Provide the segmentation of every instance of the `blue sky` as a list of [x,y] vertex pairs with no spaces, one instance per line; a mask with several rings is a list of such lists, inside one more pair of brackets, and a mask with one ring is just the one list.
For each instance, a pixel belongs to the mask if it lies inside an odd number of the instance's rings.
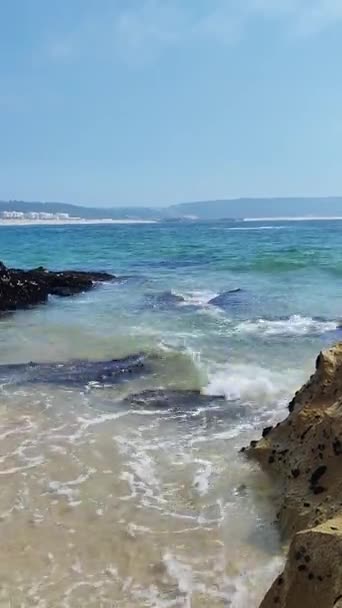
[[342,0],[61,0],[54,2],[43,0],[1,0],[0,8],[0,199],[48,200],[98,204],[164,204],[183,201],[250,196],[342,194],[342,81],[340,64],[342,56]]

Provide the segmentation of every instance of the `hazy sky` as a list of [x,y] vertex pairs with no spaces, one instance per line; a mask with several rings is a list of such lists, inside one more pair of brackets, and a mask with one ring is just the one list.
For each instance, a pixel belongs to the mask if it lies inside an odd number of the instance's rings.
[[179,201],[244,196],[342,194],[342,79],[341,74],[342,40],[342,0],[0,0],[0,199],[14,198],[108,204],[165,204]]

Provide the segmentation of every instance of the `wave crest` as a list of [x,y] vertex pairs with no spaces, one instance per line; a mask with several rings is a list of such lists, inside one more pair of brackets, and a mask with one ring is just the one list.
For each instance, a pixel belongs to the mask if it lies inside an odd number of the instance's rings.
[[208,374],[209,381],[206,387],[201,391],[205,394],[215,396],[223,396],[229,401],[241,400],[247,402],[260,404],[260,402],[267,404],[277,402],[285,404],[292,394],[297,386],[299,386],[303,380],[303,374],[295,370],[275,371],[252,364],[234,364],[222,367]]
[[290,336],[317,335],[328,332],[336,331],[340,325],[335,321],[327,321],[316,319],[309,317],[303,317],[300,315],[293,315],[286,319],[273,320],[261,319],[244,321],[238,324],[235,329],[238,333],[247,334],[257,334],[267,336],[275,336],[279,335]]

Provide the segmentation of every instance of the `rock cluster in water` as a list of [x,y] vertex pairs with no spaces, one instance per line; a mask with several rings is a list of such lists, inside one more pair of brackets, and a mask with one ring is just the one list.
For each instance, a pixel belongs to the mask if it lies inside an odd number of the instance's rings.
[[102,361],[80,360],[73,360],[65,362],[34,362],[14,364],[8,364],[0,365],[0,383],[10,383],[19,385],[24,384],[51,384],[69,386],[84,386],[90,383],[104,385],[114,385],[126,379],[131,379],[133,375],[137,375],[150,372],[150,368],[143,353],[139,353],[119,359],[114,359]]
[[0,261],[0,311],[10,311],[27,307],[46,302],[49,295],[53,295],[66,297],[90,290],[97,282],[112,281],[115,277],[110,274],[102,272],[92,272],[70,271],[55,272],[49,271],[42,267],[30,270],[9,269]]
[[285,569],[274,583],[261,604],[261,608],[342,608],[342,342],[330,349],[323,352],[317,357],[315,373],[296,395],[289,405],[289,416],[274,428],[270,427],[264,429],[262,440],[252,443],[246,451],[249,456],[256,459],[265,471],[271,475],[279,486],[279,511],[277,516],[283,533],[292,540]]

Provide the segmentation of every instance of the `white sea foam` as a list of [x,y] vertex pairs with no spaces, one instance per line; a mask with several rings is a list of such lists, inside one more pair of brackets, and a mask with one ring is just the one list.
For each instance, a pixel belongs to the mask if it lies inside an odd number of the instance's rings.
[[245,218],[241,221],[248,222],[257,222],[264,221],[262,222],[274,221],[283,222],[306,221],[325,221],[342,220],[342,216],[280,216],[278,217],[272,216],[270,217],[262,217],[256,218],[252,217],[248,218]]
[[210,478],[212,474],[213,468],[213,464],[209,461],[202,461],[196,460],[196,463],[200,464],[199,468],[195,473],[193,481],[193,485],[199,495],[202,496],[206,495],[208,493]]
[[56,481],[51,481],[49,484],[48,489],[50,493],[56,496],[65,497],[68,501],[73,502],[76,497],[78,497],[79,493],[78,489],[74,489],[70,487],[67,483],[63,484],[62,482]]
[[258,319],[254,321],[250,320],[239,323],[235,328],[235,332],[246,334],[257,334],[269,336],[286,335],[293,335],[298,336],[312,334],[316,335],[328,332],[335,331],[338,327],[338,323],[335,321],[323,321],[314,319],[310,317],[304,317],[300,315],[293,315],[286,319],[276,320]]
[[[61,521],[61,533],[67,534],[66,541],[47,537],[44,549],[47,556],[47,577],[59,569],[66,575],[57,583],[61,606],[71,607],[83,601],[82,605],[127,602],[132,606],[150,605],[156,608],[189,608],[198,602],[214,607],[255,605],[267,587],[260,567],[255,575],[253,558],[250,566],[234,554],[231,559],[239,575],[227,577],[225,537],[231,542],[230,523],[237,505],[230,489],[240,482],[240,464],[235,473],[226,469],[227,453],[217,447],[221,440],[229,451],[228,441],[238,435],[245,426],[239,424],[214,426],[206,431],[194,425],[175,423],[153,410],[135,410],[104,412],[91,409],[91,404],[98,405],[99,396],[73,397],[80,400],[80,409],[74,405],[63,409],[65,392],[58,407],[49,411],[50,426],[46,430],[44,417],[42,427],[39,408],[37,423],[29,425],[26,437],[8,435],[4,441],[20,443],[12,452],[21,464],[36,457],[36,449],[42,450],[43,458],[39,475],[18,476],[31,493],[21,496],[22,510],[29,507],[30,519],[38,525],[42,521]],[[197,352],[189,349],[185,352],[201,370],[210,368],[210,381],[214,384],[220,374],[227,379],[235,373],[236,379],[249,378],[251,396],[256,392],[251,380],[264,374],[270,381],[269,391],[277,393],[272,384],[283,383],[286,373],[277,375],[252,364],[219,366],[202,360]],[[99,566],[82,561],[88,536],[84,534],[84,515],[95,519],[99,549]],[[50,580],[36,592],[36,582],[24,568],[21,583],[27,597],[40,596],[39,603],[42,607],[51,605]],[[2,515],[9,521],[15,513],[13,498],[10,494],[1,506]],[[100,548],[114,530],[121,543],[114,543],[109,556]],[[37,493],[38,509],[33,512],[29,505]],[[153,574],[149,564],[161,564],[165,567]],[[271,557],[266,554],[261,563],[266,571]],[[146,572],[144,561],[135,556],[146,555]],[[246,385],[239,393],[250,394]],[[245,529],[246,519],[242,513],[241,518]],[[113,520],[114,507],[119,515]],[[249,417],[246,424],[253,425]],[[241,469],[241,482],[245,474]],[[45,510],[42,500],[49,508]]]
[[79,487],[93,475],[97,471],[93,468],[89,468],[87,472],[79,475],[78,478],[70,480],[66,482],[62,482],[55,480],[51,480],[48,485],[48,492],[57,497],[65,497],[69,502],[71,506],[77,506],[82,503],[77,500],[79,493]]
[[180,292],[172,291],[176,296],[180,296],[185,300],[179,304],[181,305],[186,306],[207,306],[209,303],[209,301],[218,296],[218,293],[210,290],[195,290],[182,293]]
[[123,501],[138,496],[143,497],[143,502],[149,502],[152,500],[159,500],[160,494],[159,481],[156,470],[156,464],[153,457],[149,453],[148,449],[136,434],[133,441],[127,438],[116,436],[115,439],[120,451],[127,459],[127,470],[123,471],[120,477],[127,482],[131,494],[127,496],[122,497]]
[[[272,583],[283,567],[283,560],[280,556],[276,556],[267,564],[263,564],[261,567],[242,571],[239,576],[231,579],[229,581],[235,591],[232,593],[233,599],[233,604],[234,608],[247,608],[245,606],[258,605],[264,594],[264,589]],[[264,581],[262,585],[260,585],[260,581]]]
[[188,602],[184,604],[184,608],[188,606],[191,608],[191,596],[193,585],[193,577],[191,568],[187,565],[182,563],[169,552],[164,555],[163,560],[166,567],[168,573],[170,577],[176,580],[179,591],[186,596]]
[[269,225],[267,226],[261,226],[241,227],[234,227],[226,228],[226,230],[231,231],[251,231],[272,230],[280,230],[286,228],[283,226],[279,226]]
[[288,399],[296,386],[300,385],[303,377],[295,371],[285,370],[282,372],[278,372],[251,364],[231,364],[226,366],[222,366],[209,374],[209,381],[207,386],[202,390],[203,394],[217,396],[224,396],[228,401],[240,400],[254,403],[258,402],[267,403],[272,403]]

